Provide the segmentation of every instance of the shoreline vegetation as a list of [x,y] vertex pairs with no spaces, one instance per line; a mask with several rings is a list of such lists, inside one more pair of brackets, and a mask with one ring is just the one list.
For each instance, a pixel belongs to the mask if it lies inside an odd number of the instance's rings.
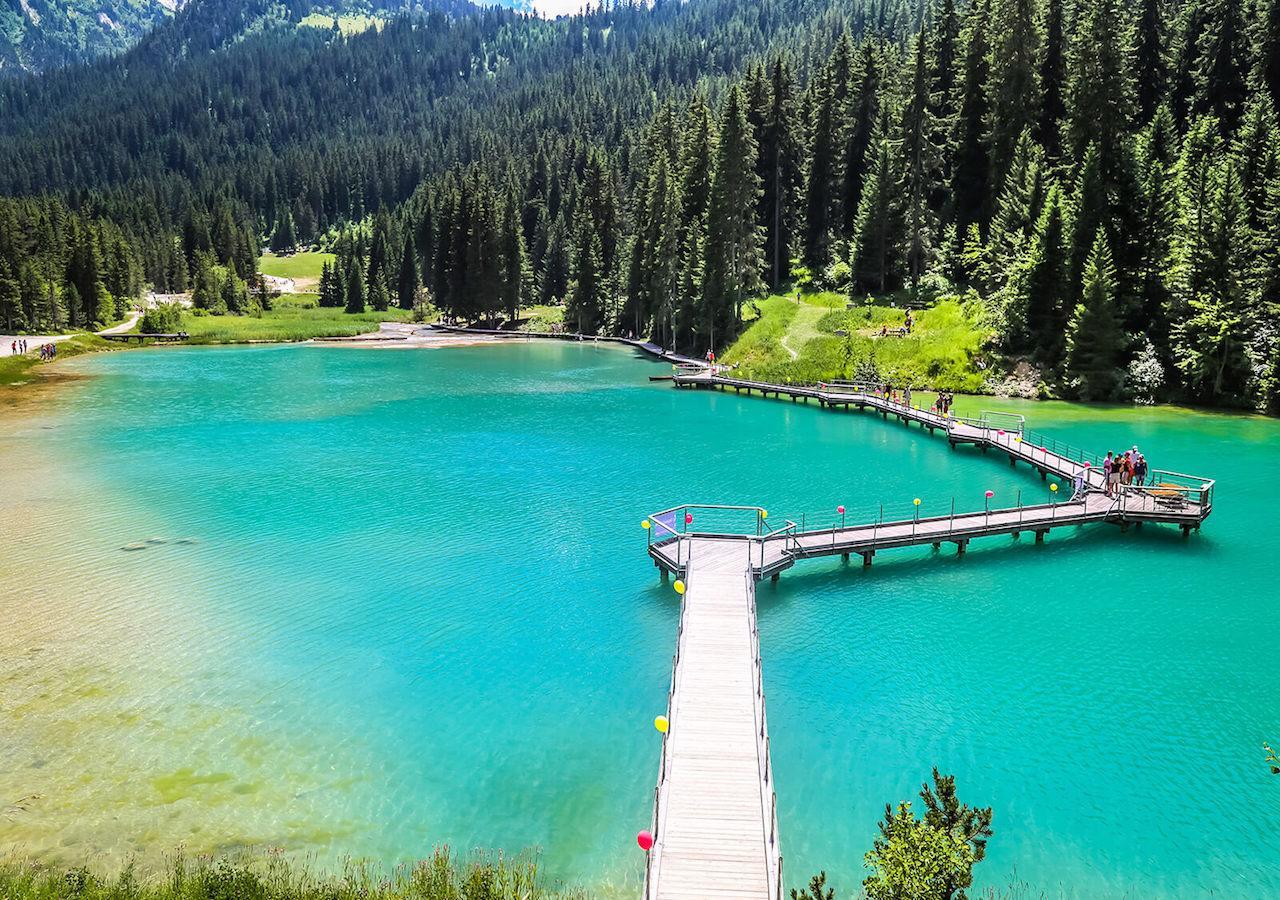
[[310,900],[516,900],[582,900],[588,896],[583,890],[550,883],[539,867],[536,855],[528,852],[513,857],[477,851],[467,855],[456,854],[441,846],[426,860],[398,867],[390,873],[362,863],[350,862],[337,874],[318,873],[276,851],[235,860],[175,856],[166,871],[152,875],[139,874],[131,863],[113,877],[96,874],[83,867],[64,868],[25,860],[0,860],[0,895],[9,900],[43,900],[72,897],[82,900]]

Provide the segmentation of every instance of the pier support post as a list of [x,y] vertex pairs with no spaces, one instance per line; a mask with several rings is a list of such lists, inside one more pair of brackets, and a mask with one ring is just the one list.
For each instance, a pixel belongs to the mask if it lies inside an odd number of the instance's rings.
[[872,566],[872,560],[875,554],[874,550],[868,551],[861,554],[863,558],[863,568]]
[[1183,524],[1181,527],[1183,536],[1188,537],[1191,529],[1191,525],[1187,524]]
[[941,545],[940,546],[940,542],[933,542],[931,547],[935,550],[939,550]]
[[1036,538],[1035,540],[1036,544],[1040,544],[1044,543],[1044,539],[1048,532],[1047,528],[1046,530],[1036,530]]
[[1017,459],[1013,454],[1009,454],[1009,461],[1012,468],[1016,468]]
[[957,556],[963,556],[967,550],[968,539],[961,539],[956,542],[957,546]]

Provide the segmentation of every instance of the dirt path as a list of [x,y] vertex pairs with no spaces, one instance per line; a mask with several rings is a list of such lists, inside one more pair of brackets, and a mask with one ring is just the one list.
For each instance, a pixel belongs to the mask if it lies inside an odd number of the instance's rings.
[[[74,337],[76,333],[53,335],[0,335],[0,357],[5,357],[13,355],[13,341],[26,341],[28,354],[38,354],[38,348],[42,345],[51,343],[56,344]],[[141,310],[134,309],[125,321],[95,333],[100,334],[116,334],[130,331],[137,323],[143,314]]]

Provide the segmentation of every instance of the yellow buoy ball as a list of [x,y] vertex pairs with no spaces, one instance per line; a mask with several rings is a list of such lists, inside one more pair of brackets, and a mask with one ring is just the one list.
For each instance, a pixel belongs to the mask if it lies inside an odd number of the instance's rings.
[[673,586],[677,594],[684,595],[686,588],[685,583],[681,580],[677,579]]
[[915,506],[917,506],[921,505],[921,499],[919,498],[915,498],[913,502]]
[[765,510],[761,510],[760,514],[762,519],[767,519],[768,517],[768,512]]
[[641,527],[646,530],[649,530],[651,527],[651,522],[647,519],[643,519],[641,525]]
[[660,715],[654,718],[654,726],[657,731],[664,734],[668,733],[669,723],[667,717]]
[[1056,492],[1059,490],[1059,486],[1055,483],[1054,483],[1050,485],[1050,489],[1052,492]]

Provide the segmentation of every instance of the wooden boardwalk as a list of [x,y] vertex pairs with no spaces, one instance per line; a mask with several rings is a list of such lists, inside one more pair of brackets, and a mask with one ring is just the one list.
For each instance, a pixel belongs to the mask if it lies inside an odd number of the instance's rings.
[[749,569],[747,541],[704,538],[690,541],[686,583],[668,713],[669,729],[664,741],[653,823],[655,839],[646,874],[646,898],[756,898],[776,900],[781,897],[781,865],[755,613],[755,581]]
[[[944,434],[952,447],[968,443],[1031,467],[1060,483],[1063,502],[987,509],[894,521],[877,521],[825,528],[806,528],[804,522],[767,523],[767,513],[758,507],[682,506],[652,514],[646,521],[650,555],[657,566],[686,580],[669,703],[670,728],[663,744],[652,827],[655,840],[646,871],[645,899],[727,897],[782,899],[781,858],[756,620],[755,583],[810,557],[859,555],[868,566],[878,551],[908,546],[953,544],[962,555],[973,538],[1032,533],[1039,544],[1053,528],[1108,522],[1124,527],[1146,523],[1176,525],[1186,534],[1199,527],[1212,511],[1214,482],[1210,479],[1157,470],[1149,484],[1120,486],[1107,493],[1099,457],[1025,430],[1020,417],[963,419],[900,403],[871,386],[854,384],[781,385],[731,378],[712,368],[689,368],[672,377],[677,387],[713,388],[817,402],[826,407],[870,410]],[[692,529],[714,527],[727,513],[748,514],[755,521],[740,533],[711,533]]]

